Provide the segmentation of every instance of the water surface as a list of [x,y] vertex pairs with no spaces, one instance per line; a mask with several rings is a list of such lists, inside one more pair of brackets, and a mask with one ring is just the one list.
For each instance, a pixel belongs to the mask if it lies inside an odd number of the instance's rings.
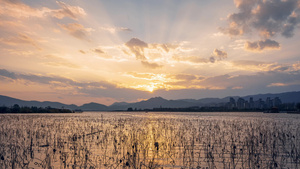
[[8,114],[0,115],[0,168],[132,168],[298,168],[300,160],[300,115],[294,114],[268,114],[253,112],[147,112],[86,112],[71,114]]

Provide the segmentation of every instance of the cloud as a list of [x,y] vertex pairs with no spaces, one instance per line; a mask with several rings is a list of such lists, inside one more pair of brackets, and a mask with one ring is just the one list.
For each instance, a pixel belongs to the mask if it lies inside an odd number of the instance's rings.
[[206,63],[210,62],[210,59],[208,59],[196,56],[185,56],[173,55],[172,58],[173,60],[178,61],[184,61],[194,63]]
[[113,57],[105,52],[100,48],[97,48],[90,50],[95,53],[102,58],[108,59],[112,59]]
[[0,0],[0,15],[13,17],[16,18],[36,17],[41,17],[45,16],[46,13],[50,11],[49,10],[48,8],[38,9],[33,8],[25,4],[18,0]]
[[17,79],[17,78],[15,74],[16,73],[10,72],[4,69],[0,69],[0,76],[7,77],[5,78]]
[[97,49],[93,49],[93,53],[94,52],[98,54],[104,54],[104,52],[99,48],[95,48]]
[[261,37],[262,40],[253,42],[246,42],[244,49],[251,51],[262,51],[266,49],[272,50],[273,49],[280,49],[279,43],[273,40],[270,40],[270,38],[280,35],[287,38],[294,36],[295,29],[297,28],[300,22],[300,8],[298,0],[234,0],[236,6],[239,10],[238,12],[230,14],[228,17],[228,21],[229,23],[227,27],[219,28],[222,32],[231,36],[240,36],[250,34],[253,36],[257,35]]
[[194,88],[198,88],[196,89],[202,88],[198,85],[195,84],[200,81],[205,79],[205,77],[197,75],[191,74],[166,74],[160,73],[162,74],[148,73],[126,72],[128,73],[124,74],[132,78],[140,80],[146,80],[143,82],[148,83],[144,85],[139,84],[130,87],[132,87],[138,89],[145,90],[149,90],[149,85],[153,89],[158,90],[156,89],[174,90],[179,89]]
[[227,52],[216,49],[214,49],[213,54],[217,57],[218,57],[219,60],[226,59],[227,57]]
[[189,74],[178,74],[173,77],[178,80],[189,81],[196,80],[197,78],[197,76]]
[[232,89],[239,90],[244,88],[240,86],[235,86],[237,87],[232,87]]
[[127,42],[125,44],[136,57],[137,60],[146,60],[146,57],[144,55],[144,49],[148,47],[148,44],[146,42],[142,41],[137,38],[133,38],[131,39]]
[[82,67],[69,61],[68,60],[58,56],[54,55],[46,55],[43,57],[49,61],[44,63],[44,64],[49,66],[62,67],[75,68],[79,68]]
[[[227,52],[216,49],[214,49],[212,56],[211,56],[207,58],[205,58],[197,56],[185,56],[173,55],[172,58],[173,59],[176,61],[184,61],[192,63],[200,64],[201,63],[215,63],[217,60],[220,61],[227,58]],[[217,58],[217,59],[215,58],[216,56]]]
[[123,98],[130,99],[145,98],[150,97],[149,92],[142,91],[134,89],[126,88],[121,88],[112,83],[104,81],[81,82],[77,81],[67,78],[53,75],[54,76],[40,75],[30,74],[16,73],[11,72],[4,69],[0,69],[0,80],[7,81],[8,79],[12,86],[16,84],[16,83],[25,85],[26,86],[31,83],[39,85],[48,86],[53,90],[57,90],[60,94],[64,95],[65,93],[70,94],[70,91],[76,95],[81,95],[87,97],[107,97],[114,98],[120,100],[125,99]]
[[[140,98],[149,98],[154,96],[152,95],[160,96],[171,99],[193,98],[198,99],[204,97],[223,97],[233,95],[246,95],[258,93],[279,92],[298,90],[300,85],[300,72],[266,72],[249,75],[244,75],[232,76],[228,74],[203,78],[197,75],[184,74],[170,75],[163,76],[163,74],[149,74],[133,73],[133,76],[140,78],[144,78],[149,81],[148,85],[153,85],[159,90],[156,90],[151,93],[131,88],[125,88],[109,82],[103,81],[98,81],[82,82],[59,76],[51,75],[42,75],[18,73],[11,72],[4,69],[0,69],[0,80],[8,82],[11,86],[23,84],[28,86],[32,83],[36,86],[49,86],[53,90],[63,94],[70,92],[87,97],[106,97],[113,98],[117,100],[122,100],[126,99],[133,100]],[[159,86],[155,86],[156,81]]]
[[[275,72],[271,71],[269,72],[259,73],[252,75],[241,75],[235,76],[225,75],[217,76],[205,79],[205,80],[200,82],[203,86],[207,86],[212,85],[219,87],[222,87],[226,89],[230,89],[234,88],[238,86],[244,89],[244,90],[255,89],[255,93],[264,92],[268,91],[269,86],[270,87],[287,87],[288,90],[288,86],[290,86],[294,85],[294,87],[298,86],[299,88],[300,83],[299,78],[300,80],[300,73],[282,72]],[[288,85],[285,84],[290,84]]]
[[100,27],[101,30],[107,31],[113,34],[115,34],[117,32],[129,32],[133,31],[129,28],[121,27],[116,27],[110,26],[112,27],[107,26],[109,27]]
[[299,71],[300,69],[300,61],[298,61],[298,62],[293,64],[292,67],[293,65],[293,70],[295,71]]
[[80,53],[85,54],[87,53],[83,50],[79,50]]
[[25,25],[21,22],[23,21],[17,20],[19,21],[11,20],[5,20],[3,19],[0,23],[1,32],[2,31],[11,31],[13,29],[18,29],[16,30],[24,29],[25,27]]
[[126,72],[125,75],[129,76],[136,79],[151,80],[156,80],[157,78],[162,76],[163,75],[159,75],[152,73],[147,73],[131,72]]
[[51,12],[52,16],[57,17],[55,18],[61,19],[65,17],[68,17],[73,19],[76,20],[80,17],[84,16],[86,15],[85,10],[78,6],[71,6],[65,3],[60,1],[56,1],[56,2],[61,8],[62,9],[52,10]]
[[145,67],[153,69],[160,68],[163,66],[156,63],[151,63],[147,61],[141,61],[142,65],[146,66]]
[[209,59],[209,60],[211,63],[215,63],[216,60],[215,57],[211,56]]
[[285,37],[289,37],[293,36],[294,31],[295,27],[299,24],[300,20],[299,16],[300,12],[298,2],[298,0],[234,0],[235,4],[239,11],[239,12],[231,14],[228,16],[229,26],[225,28],[220,28],[223,32],[232,36],[242,35],[248,33],[253,32],[257,32],[261,37],[265,38],[269,38],[279,34],[283,35]]
[[47,85],[58,86],[63,85],[68,86],[74,90],[78,90],[80,88],[86,88],[105,89],[109,89],[117,87],[115,85],[104,81],[96,82],[78,82],[68,78],[57,76],[45,76],[41,75],[29,74],[16,73],[8,71],[4,69],[0,69],[0,76],[7,77],[5,78],[10,78],[14,80],[22,80],[27,81],[33,83],[45,84]]
[[293,65],[283,65],[276,63],[269,63],[257,61],[247,60],[237,60],[239,61],[235,61],[231,62],[233,67],[243,70],[250,71],[262,71],[266,72],[271,71],[275,71],[279,72],[286,71],[294,71]]
[[47,16],[52,16],[61,19],[65,17],[68,17],[77,20],[78,18],[86,15],[85,10],[78,6],[71,6],[65,3],[60,1],[56,1],[56,3],[62,8],[60,9],[51,9],[46,7],[38,8],[33,8],[18,0],[0,0],[0,15],[8,16],[16,18],[21,18],[36,17],[41,18]]
[[[146,67],[151,68],[157,68],[161,67],[167,62],[171,60],[174,61],[174,60],[178,61],[205,62],[210,62],[206,59],[207,60],[197,57],[191,57],[187,59],[185,55],[194,51],[194,49],[184,47],[184,44],[188,43],[187,42],[183,42],[179,43],[178,42],[170,43],[149,43],[149,44],[137,38],[131,38],[129,41],[124,44],[123,53],[129,56],[135,56],[136,60],[140,60],[142,64]],[[127,48],[128,50],[125,49]]]
[[39,50],[41,50],[41,49],[38,44],[37,46],[36,40],[33,39],[28,35],[24,33],[19,33],[18,36],[11,37],[7,38],[0,38],[0,42],[5,44],[14,46],[22,44],[29,45],[33,46]]
[[[135,56],[137,60],[141,60],[142,65],[148,68],[154,69],[163,67],[163,66],[157,63],[149,62],[147,57],[145,55],[145,49],[153,49],[153,46],[156,46],[154,45],[149,45],[145,42],[137,38],[131,38],[127,43],[126,41],[125,46],[127,46],[132,54],[135,55]],[[124,53],[130,54],[129,53],[125,51]]]
[[67,24],[58,24],[61,28],[68,32],[69,34],[78,39],[83,40],[90,41],[89,36],[91,31],[93,31],[93,29],[91,28],[86,28],[82,25],[78,23],[71,23]]
[[280,44],[277,42],[273,40],[267,39],[265,40],[263,40],[251,42],[247,41],[245,44],[245,49],[249,51],[258,52],[262,51],[266,49],[271,50],[276,49],[280,49]]
[[282,83],[272,83],[267,86],[269,87],[278,87],[283,86],[287,86],[290,84]]
[[149,44],[149,48],[151,49],[155,49],[160,51],[161,52],[169,53],[171,50],[175,50],[179,48],[181,46],[177,44],[158,44],[154,43],[156,44]]

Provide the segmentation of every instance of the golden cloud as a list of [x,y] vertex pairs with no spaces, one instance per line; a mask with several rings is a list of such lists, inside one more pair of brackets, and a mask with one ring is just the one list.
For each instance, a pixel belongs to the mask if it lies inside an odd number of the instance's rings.
[[18,36],[11,37],[7,38],[0,38],[0,42],[5,44],[14,46],[22,44],[26,45],[30,45],[33,46],[39,50],[41,50],[41,49],[37,43],[36,40],[35,40],[28,35],[24,33],[19,33]]
[[89,36],[91,31],[93,31],[93,29],[91,28],[86,28],[82,25],[78,23],[71,23],[67,24],[58,24],[61,28],[68,32],[69,34],[78,39],[83,40],[90,41]]
[[60,19],[67,17],[77,20],[80,17],[86,15],[85,10],[78,6],[71,6],[65,3],[60,1],[56,1],[56,3],[62,8],[60,9],[50,9],[46,7],[38,8],[33,8],[27,5],[21,1],[17,1],[1,0],[0,3],[0,15],[8,16],[16,18],[20,18],[37,17],[41,18],[49,15],[57,18]]

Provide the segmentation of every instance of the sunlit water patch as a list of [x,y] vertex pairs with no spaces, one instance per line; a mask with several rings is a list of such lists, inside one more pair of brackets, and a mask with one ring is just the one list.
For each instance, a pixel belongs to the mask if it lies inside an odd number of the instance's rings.
[[209,113],[157,112],[87,112],[78,114],[12,114],[0,115],[0,168],[107,168],[299,168],[300,162],[300,115],[251,113]]

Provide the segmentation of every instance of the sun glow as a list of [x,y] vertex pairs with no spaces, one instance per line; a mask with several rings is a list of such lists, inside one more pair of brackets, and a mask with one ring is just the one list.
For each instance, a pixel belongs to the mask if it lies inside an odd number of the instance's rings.
[[132,88],[144,91],[147,91],[151,93],[155,90],[160,88],[160,85],[156,83],[149,83],[151,84],[141,85],[133,86]]
[[154,91],[155,87],[151,85],[152,86],[146,86],[146,90],[152,93]]

